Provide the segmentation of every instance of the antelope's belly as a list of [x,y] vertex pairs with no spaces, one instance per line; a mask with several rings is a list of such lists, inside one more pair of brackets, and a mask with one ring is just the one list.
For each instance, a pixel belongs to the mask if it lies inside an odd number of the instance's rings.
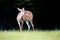
[[23,17],[22,15],[22,19],[23,21],[30,20],[29,16],[24,15]]

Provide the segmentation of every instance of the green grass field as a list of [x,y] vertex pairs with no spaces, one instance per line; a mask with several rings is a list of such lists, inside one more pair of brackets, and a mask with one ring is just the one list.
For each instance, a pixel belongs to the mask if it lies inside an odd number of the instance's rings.
[[60,31],[56,30],[57,31],[21,31],[23,32],[15,31],[0,31],[0,40],[60,40]]

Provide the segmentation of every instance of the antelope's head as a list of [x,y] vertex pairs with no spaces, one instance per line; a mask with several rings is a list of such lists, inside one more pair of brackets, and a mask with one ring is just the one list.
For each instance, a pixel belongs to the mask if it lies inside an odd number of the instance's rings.
[[20,12],[18,12],[24,15],[25,11],[25,10],[26,9],[22,8],[23,9],[17,8]]

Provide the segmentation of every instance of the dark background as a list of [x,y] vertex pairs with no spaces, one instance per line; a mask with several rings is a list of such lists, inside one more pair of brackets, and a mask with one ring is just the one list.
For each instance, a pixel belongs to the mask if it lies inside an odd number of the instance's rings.
[[[19,11],[18,12],[17,7],[21,7],[20,8],[24,7],[26,11],[27,10],[28,10],[32,12],[34,16],[33,20],[35,27],[35,29],[42,30],[54,30],[58,29],[59,31],[60,27],[60,21],[59,16],[60,16],[57,10],[58,10],[58,7],[56,7],[58,3],[56,5],[56,2],[52,2],[51,0],[51,2],[47,0],[32,0],[34,1],[30,0],[24,0],[26,1],[22,0],[0,0],[0,30],[11,30],[16,29],[14,30],[19,30],[18,23],[17,25],[16,17]],[[23,25],[25,26],[24,29],[27,29],[25,24]]]

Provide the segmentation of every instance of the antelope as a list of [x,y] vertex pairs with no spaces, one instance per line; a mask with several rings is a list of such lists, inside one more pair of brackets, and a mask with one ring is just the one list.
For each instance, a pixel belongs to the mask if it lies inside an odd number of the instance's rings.
[[[29,31],[31,26],[32,26],[33,30],[34,30],[33,18],[33,15],[31,11],[28,11],[23,8],[22,9],[18,8],[17,8],[20,12],[18,14],[16,19],[19,27],[20,31],[22,31],[24,20],[25,22],[26,23],[28,27],[28,31]],[[29,23],[30,20],[31,25]]]

